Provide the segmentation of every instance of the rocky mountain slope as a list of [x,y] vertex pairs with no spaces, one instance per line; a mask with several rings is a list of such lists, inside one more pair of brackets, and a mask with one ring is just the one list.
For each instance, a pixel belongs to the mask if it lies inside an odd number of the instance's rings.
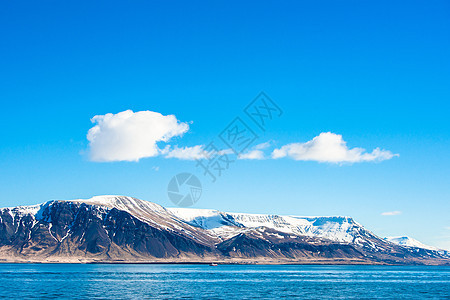
[[119,196],[101,196],[85,200],[52,201],[39,205],[0,209],[0,261],[71,262],[205,262],[252,263],[361,263],[392,264],[450,264],[449,252],[435,249],[403,245],[380,238],[349,217],[308,217],[229,213],[213,210],[174,208],[167,209],[157,204],[129,197]]

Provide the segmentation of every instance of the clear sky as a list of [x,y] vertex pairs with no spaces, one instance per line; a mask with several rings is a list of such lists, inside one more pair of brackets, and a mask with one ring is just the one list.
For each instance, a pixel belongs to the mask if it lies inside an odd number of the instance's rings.
[[[450,249],[450,1],[253,1],[53,1],[3,1],[0,5],[0,207],[34,204],[53,199],[87,198],[104,194],[127,195],[169,206],[173,205],[167,197],[167,184],[176,173],[185,172],[195,173],[203,183],[203,196],[193,207],[245,212],[305,215],[349,215],[380,236],[408,235],[428,244]],[[259,135],[254,145],[269,142],[254,159],[237,159],[214,184],[204,177],[194,161],[167,157],[174,148],[197,150],[217,138],[227,125],[238,115]],[[269,122],[264,133],[242,111],[261,91],[265,91],[284,112]],[[141,120],[117,131],[107,131],[108,124],[127,114]],[[153,126],[158,119],[167,123],[149,139],[140,137],[148,131],[132,132],[140,126]],[[88,140],[86,133],[95,126],[104,134]],[[139,161],[120,161],[122,155],[129,155]],[[124,148],[109,144],[120,139]],[[274,149],[284,157],[274,158]],[[322,145],[332,153],[324,153]]]

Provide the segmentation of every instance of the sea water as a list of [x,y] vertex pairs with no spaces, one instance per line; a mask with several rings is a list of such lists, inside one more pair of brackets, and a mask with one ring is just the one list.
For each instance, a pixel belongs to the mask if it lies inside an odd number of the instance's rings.
[[450,299],[450,266],[365,266],[361,265],[345,266],[301,265],[221,265],[217,266],[201,265],[108,264],[0,264],[0,298],[17,299],[166,299],[174,298],[180,299],[251,299],[258,298],[267,299],[292,298],[311,299],[419,299],[425,298],[438,299]]

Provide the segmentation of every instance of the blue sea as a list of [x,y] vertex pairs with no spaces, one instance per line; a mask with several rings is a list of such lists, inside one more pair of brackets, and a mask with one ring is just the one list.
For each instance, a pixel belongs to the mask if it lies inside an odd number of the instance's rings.
[[0,264],[0,298],[9,299],[166,299],[174,298],[181,299],[273,299],[280,298],[291,299],[295,298],[306,299],[419,299],[425,298],[436,299],[450,299],[450,267],[420,266],[355,266],[255,265],[221,265],[217,266],[199,265],[159,265],[137,264]]

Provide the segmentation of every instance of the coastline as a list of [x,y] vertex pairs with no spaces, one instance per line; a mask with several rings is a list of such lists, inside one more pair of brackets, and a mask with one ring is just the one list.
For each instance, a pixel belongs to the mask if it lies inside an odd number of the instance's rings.
[[450,266],[450,262],[438,261],[418,261],[414,263],[379,262],[359,260],[300,260],[295,261],[291,260],[267,260],[263,259],[257,260],[216,260],[212,259],[204,260],[131,260],[101,260],[75,258],[54,259],[56,258],[39,260],[35,259],[17,259],[8,259],[0,258],[0,264],[134,264],[169,265],[209,265],[213,264],[224,265],[331,265],[354,265],[395,266]]

